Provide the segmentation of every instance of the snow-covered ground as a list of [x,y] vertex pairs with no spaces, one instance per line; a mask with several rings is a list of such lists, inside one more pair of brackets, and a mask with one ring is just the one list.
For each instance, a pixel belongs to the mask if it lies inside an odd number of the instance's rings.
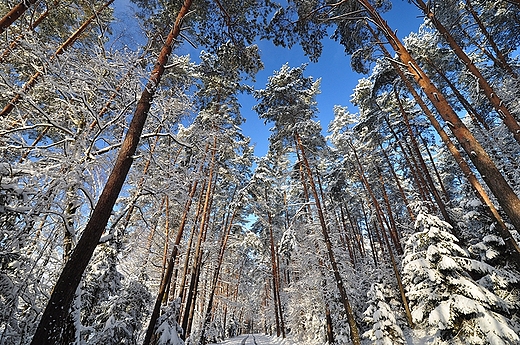
[[253,334],[249,335],[243,335],[233,338],[227,340],[217,344],[226,345],[295,345],[295,343],[291,341],[286,339],[278,338],[275,336],[269,336],[258,334]]

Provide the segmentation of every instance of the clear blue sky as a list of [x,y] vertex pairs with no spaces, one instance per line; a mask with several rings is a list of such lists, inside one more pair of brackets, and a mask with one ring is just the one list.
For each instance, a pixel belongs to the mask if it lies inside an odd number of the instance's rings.
[[[255,85],[256,89],[264,88],[268,78],[275,70],[279,70],[283,64],[288,63],[293,68],[307,62],[306,76],[311,76],[315,79],[321,78],[321,93],[318,97],[319,119],[325,134],[329,123],[333,117],[333,105],[348,106],[351,112],[357,111],[350,103],[350,96],[358,80],[364,76],[351,71],[349,56],[345,55],[343,47],[336,41],[329,39],[323,39],[324,47],[322,55],[317,63],[311,63],[298,45],[288,49],[277,47],[267,41],[258,42],[265,68],[257,76]],[[255,103],[254,97],[244,94],[240,99],[242,106],[242,113],[247,122],[242,126],[244,134],[250,137],[255,145],[255,154],[260,157],[267,153],[270,124],[265,125],[251,108]],[[383,15],[393,29],[397,29],[400,39],[406,36],[412,31],[417,31],[422,19],[418,17],[420,14],[416,7],[405,0],[394,0],[392,10]],[[130,0],[115,0],[116,17],[121,20],[121,27],[125,28],[126,33],[124,40],[132,48],[138,47],[138,43],[143,41],[142,34],[133,17]],[[176,51],[175,53],[180,55],[189,53],[193,58],[197,58],[198,52],[192,49],[185,51]],[[127,25],[133,21],[134,25]]]

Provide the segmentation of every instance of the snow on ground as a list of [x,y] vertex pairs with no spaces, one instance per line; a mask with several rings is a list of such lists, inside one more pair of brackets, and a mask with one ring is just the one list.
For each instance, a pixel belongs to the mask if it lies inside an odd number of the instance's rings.
[[275,336],[269,336],[258,334],[252,334],[248,335],[243,335],[223,341],[225,342],[217,343],[223,345],[295,345],[295,343],[291,341],[286,339],[278,338]]

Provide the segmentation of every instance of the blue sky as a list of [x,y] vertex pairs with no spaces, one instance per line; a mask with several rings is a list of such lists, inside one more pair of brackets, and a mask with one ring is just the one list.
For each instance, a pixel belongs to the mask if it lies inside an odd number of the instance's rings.
[[[298,45],[288,49],[277,47],[266,41],[258,42],[260,48],[265,67],[257,76],[255,86],[258,89],[264,88],[268,78],[275,70],[279,70],[283,64],[288,63],[292,67],[296,67],[304,63],[308,63],[306,70],[306,76],[312,76],[315,80],[321,77],[321,94],[317,97],[319,113],[318,117],[325,136],[328,125],[333,118],[333,105],[347,106],[354,114],[357,110],[350,102],[350,98],[357,81],[365,76],[356,73],[351,70],[349,57],[344,53],[344,48],[336,41],[327,38],[323,40],[324,46],[323,54],[317,63],[311,63]],[[268,141],[270,124],[264,125],[263,121],[258,118],[257,113],[250,109],[255,104],[255,100],[250,96],[242,96],[242,112],[247,121],[242,127],[244,134],[252,138],[252,142],[255,143],[255,154],[260,157],[266,154],[268,147]],[[398,31],[398,35],[401,39],[406,36],[412,31],[417,31],[422,21],[420,14],[416,7],[404,0],[393,1],[393,7],[391,11],[382,15],[393,29]]]
[[[280,69],[283,64],[288,63],[293,68],[307,62],[306,76],[311,76],[315,79],[321,78],[321,94],[317,97],[319,112],[318,116],[325,135],[329,123],[333,117],[333,109],[334,105],[348,106],[351,113],[357,110],[350,103],[350,96],[358,80],[364,76],[356,73],[351,70],[349,57],[345,55],[343,47],[336,41],[326,38],[322,55],[317,63],[311,63],[298,45],[288,49],[274,46],[271,42],[265,41],[258,42],[265,68],[259,72],[254,85],[256,89],[264,88],[268,78],[275,71]],[[251,95],[242,95],[240,99],[242,106],[242,114],[246,118],[246,122],[242,127],[244,134],[250,137],[255,145],[255,155],[260,156],[266,155],[271,124],[264,125],[263,120],[259,119],[257,113],[250,108],[256,103]],[[400,39],[406,36],[412,31],[417,31],[422,21],[420,14],[416,7],[404,0],[393,1],[393,7],[391,11],[382,15],[393,29],[397,29]],[[125,28],[126,33],[124,41],[132,48],[136,48],[138,43],[143,41],[141,31],[133,17],[133,13],[129,0],[115,0],[116,17],[121,20],[121,27]],[[180,51],[173,52],[179,55],[189,53],[195,58],[199,55],[197,51],[190,49],[184,52]],[[134,25],[127,25],[133,21]]]

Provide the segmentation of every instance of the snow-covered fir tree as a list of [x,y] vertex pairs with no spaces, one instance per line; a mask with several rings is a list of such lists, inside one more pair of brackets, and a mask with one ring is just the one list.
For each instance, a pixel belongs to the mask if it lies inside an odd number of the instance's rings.
[[367,294],[369,301],[369,306],[364,313],[364,321],[372,328],[363,334],[363,337],[369,339],[373,345],[389,345],[406,344],[402,329],[398,324],[394,309],[388,302],[392,303],[391,298],[391,290],[382,283],[374,283],[371,287]]
[[441,339],[450,344],[485,344],[502,345],[517,343],[520,339],[509,319],[511,306],[504,300],[473,279],[471,273],[493,271],[492,266],[470,258],[468,251],[458,245],[458,240],[451,232],[451,226],[420,207],[415,224],[416,232],[409,237],[406,243],[403,264],[403,281],[406,287],[414,323],[424,329],[428,329],[431,336],[431,343],[441,343]]

